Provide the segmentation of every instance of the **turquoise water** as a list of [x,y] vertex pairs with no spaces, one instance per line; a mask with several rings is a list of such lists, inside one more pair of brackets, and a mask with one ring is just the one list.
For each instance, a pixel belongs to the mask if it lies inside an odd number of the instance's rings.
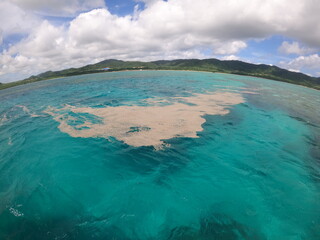
[[[50,80],[17,87],[0,91],[0,239],[116,239],[121,240],[138,239],[203,240],[220,239],[225,240],[250,239],[320,239],[320,92],[299,86],[251,77],[209,73],[165,71],[142,71],[95,74]],[[249,90],[242,92],[246,102],[231,107],[229,115],[205,115],[204,131],[198,133],[199,138],[177,138],[166,140],[170,146],[158,151],[151,147],[133,147],[111,138],[74,138],[60,131],[53,117],[43,112],[50,106],[60,108],[67,104],[80,107],[113,107],[127,105],[142,105],[143,99],[188,96],[192,93],[202,93],[216,91],[240,92],[244,87]]]

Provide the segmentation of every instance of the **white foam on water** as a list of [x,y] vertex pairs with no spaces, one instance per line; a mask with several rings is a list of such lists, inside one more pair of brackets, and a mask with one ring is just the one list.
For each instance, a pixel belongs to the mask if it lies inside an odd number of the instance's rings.
[[16,107],[20,107],[24,112],[32,117],[43,117],[43,115],[40,115],[32,113],[29,108],[23,105],[16,105]]
[[24,214],[18,210],[12,207],[9,208],[10,213],[14,215],[16,217],[20,217],[24,216]]
[[13,144],[12,141],[11,135],[8,139],[8,145],[12,145]]
[[0,118],[0,126],[1,126],[9,120],[6,113],[4,113]]

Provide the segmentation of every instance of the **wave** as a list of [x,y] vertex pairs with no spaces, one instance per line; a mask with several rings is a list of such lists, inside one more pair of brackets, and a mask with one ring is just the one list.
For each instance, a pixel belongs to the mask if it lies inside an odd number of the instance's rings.
[[16,105],[16,107],[18,107],[22,109],[25,113],[32,117],[42,117],[45,115],[39,115],[32,112],[31,112],[29,108],[23,105]]

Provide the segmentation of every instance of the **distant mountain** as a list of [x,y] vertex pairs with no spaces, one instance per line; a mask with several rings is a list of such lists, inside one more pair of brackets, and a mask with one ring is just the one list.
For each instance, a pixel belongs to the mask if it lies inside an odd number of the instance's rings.
[[193,59],[164,60],[148,62],[132,61],[123,61],[114,59],[110,59],[94,64],[88,65],[78,68],[71,68],[59,71],[47,71],[36,76],[32,76],[26,79],[20,81],[9,83],[1,84],[0,89],[11,87],[32,82],[62,77],[84,74],[86,74],[110,71],[135,70],[190,70],[214,72],[228,73],[235,74],[259,77],[297,84],[313,88],[320,90],[320,78],[312,77],[302,73],[292,72],[275,66],[271,66],[263,64],[253,64],[235,60],[228,61],[224,61],[216,59],[203,59],[205,60]]

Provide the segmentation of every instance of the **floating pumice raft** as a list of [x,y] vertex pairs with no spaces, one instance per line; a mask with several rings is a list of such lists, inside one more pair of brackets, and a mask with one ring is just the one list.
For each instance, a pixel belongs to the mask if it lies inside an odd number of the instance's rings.
[[[209,115],[223,115],[228,114],[230,106],[246,102],[241,94],[232,92],[212,92],[203,94],[195,94],[189,97],[178,97],[165,99],[160,101],[152,98],[144,100],[148,106],[123,106],[99,108],[83,107],[78,107],[67,105],[62,108],[58,108],[48,107],[44,112],[50,114],[59,123],[59,129],[73,137],[80,137],[84,138],[97,137],[107,138],[112,137],[127,144],[135,147],[146,146],[152,146],[156,149],[161,149],[165,144],[163,140],[179,137],[197,138],[197,132],[202,131],[202,124],[206,121],[202,116]],[[87,118],[79,124],[71,124],[77,121],[77,114],[83,114],[92,115],[99,121],[93,121]],[[164,101],[167,105],[162,105]]]

